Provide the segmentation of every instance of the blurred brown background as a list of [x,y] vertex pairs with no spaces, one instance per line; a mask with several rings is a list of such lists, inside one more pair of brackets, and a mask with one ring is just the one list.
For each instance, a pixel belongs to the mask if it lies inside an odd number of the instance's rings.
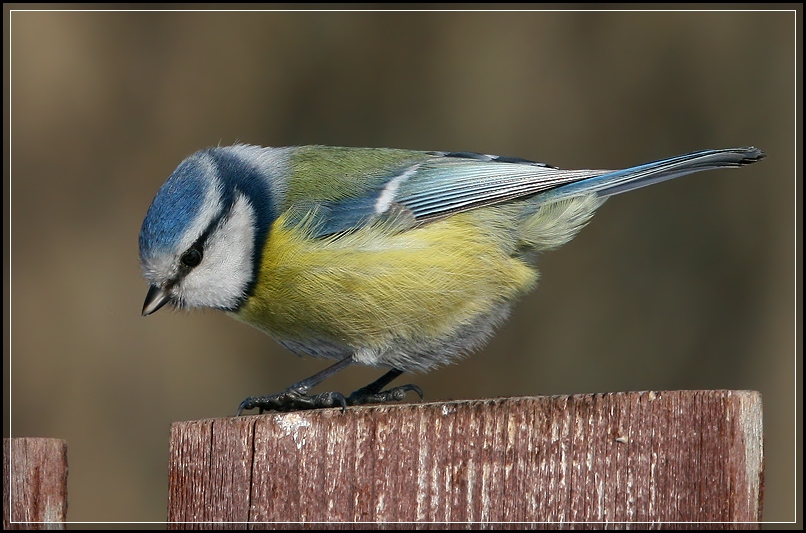
[[[790,12],[554,13],[13,12],[4,16],[10,49],[10,167],[3,166],[11,230],[4,235],[6,295],[11,295],[4,358],[10,404],[4,411],[4,435],[61,437],[69,442],[69,518],[74,521],[160,521],[165,520],[169,423],[173,421],[232,415],[244,396],[277,391],[325,366],[323,361],[297,359],[260,333],[217,312],[160,312],[146,319],[139,317],[147,286],[140,276],[136,242],[143,216],[159,186],[182,159],[202,147],[239,141],[263,145],[322,144],[487,152],[536,159],[567,168],[621,168],[699,149],[755,145],[769,153],[767,159],[750,167],[698,174],[612,198],[573,242],[542,258],[542,280],[488,347],[463,363],[410,378],[425,390],[427,400],[655,389],[756,389],[764,396],[766,476],[764,519],[774,521],[795,520],[795,457],[801,450],[795,428],[797,336],[796,313],[796,184],[796,97],[795,14]],[[328,388],[348,392],[381,374],[378,369],[355,368],[327,383]]]

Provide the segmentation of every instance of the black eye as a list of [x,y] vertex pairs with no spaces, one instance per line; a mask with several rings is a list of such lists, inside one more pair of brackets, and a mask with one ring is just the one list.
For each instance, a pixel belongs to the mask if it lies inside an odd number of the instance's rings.
[[180,259],[181,263],[186,266],[191,268],[199,265],[202,259],[202,252],[194,247],[183,254]]

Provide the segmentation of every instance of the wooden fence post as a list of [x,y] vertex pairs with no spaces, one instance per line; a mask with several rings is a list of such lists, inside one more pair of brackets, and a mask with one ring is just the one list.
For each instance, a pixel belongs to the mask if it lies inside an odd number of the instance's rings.
[[171,528],[241,526],[269,523],[274,527],[296,528],[298,524],[345,529],[344,522],[363,523],[370,528],[432,523],[428,527],[486,526],[534,527],[534,523],[643,523],[653,527],[681,527],[680,523],[703,522],[714,528],[757,529],[761,516],[763,458],[761,400],[758,392],[717,390],[619,393],[446,402],[322,410],[174,423],[171,430],[168,521]]
[[3,438],[3,529],[64,529],[67,509],[67,445],[65,440],[49,438]]

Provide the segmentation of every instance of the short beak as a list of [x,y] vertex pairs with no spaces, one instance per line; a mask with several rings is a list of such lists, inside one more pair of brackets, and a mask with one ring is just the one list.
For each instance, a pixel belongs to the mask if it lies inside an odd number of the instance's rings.
[[152,285],[149,289],[142,310],[142,316],[147,316],[155,312],[169,302],[171,298],[170,294],[162,288]]

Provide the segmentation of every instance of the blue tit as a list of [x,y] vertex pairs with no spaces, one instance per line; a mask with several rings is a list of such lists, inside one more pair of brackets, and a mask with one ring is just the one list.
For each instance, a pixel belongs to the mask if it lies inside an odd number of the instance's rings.
[[[515,301],[537,285],[536,257],[571,240],[609,196],[699,171],[750,164],[766,156],[754,147],[699,151],[621,170],[566,170],[524,159],[463,152],[430,152],[390,149],[307,146],[274,148],[239,144],[202,150],[185,159],[160,188],[146,214],[139,237],[139,252],[143,273],[150,286],[141,314],[150,315],[168,303],[178,308],[215,308],[264,331],[294,353],[336,360],[332,366],[278,394],[246,398],[238,410],[289,410],[401,400],[410,391],[423,395],[416,385],[384,388],[403,372],[423,371],[452,362],[483,346],[507,317]],[[354,363],[389,368],[380,379],[346,397],[336,391],[308,396],[310,390],[331,375]]]

